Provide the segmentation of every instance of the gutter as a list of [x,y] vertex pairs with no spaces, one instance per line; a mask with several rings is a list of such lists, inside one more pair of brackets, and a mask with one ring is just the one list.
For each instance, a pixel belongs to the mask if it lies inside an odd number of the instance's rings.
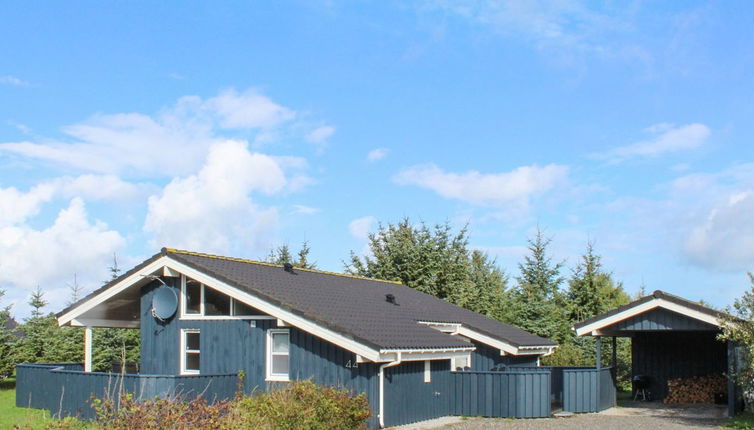
[[378,414],[379,420],[379,424],[380,428],[385,428],[384,419],[384,369],[386,368],[395,366],[400,364],[402,360],[402,356],[400,351],[396,351],[397,359],[382,365],[379,368],[379,410]]

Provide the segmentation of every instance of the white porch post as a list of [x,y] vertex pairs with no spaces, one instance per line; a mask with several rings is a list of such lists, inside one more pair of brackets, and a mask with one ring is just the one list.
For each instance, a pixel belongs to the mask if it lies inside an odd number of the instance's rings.
[[87,326],[85,329],[85,344],[84,367],[84,372],[92,372],[92,332],[93,334],[92,328]]

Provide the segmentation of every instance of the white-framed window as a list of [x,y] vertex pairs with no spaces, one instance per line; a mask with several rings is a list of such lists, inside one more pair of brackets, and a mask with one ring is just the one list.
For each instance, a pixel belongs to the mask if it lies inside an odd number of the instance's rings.
[[273,319],[273,317],[264,314],[260,311],[244,303],[186,276],[181,276],[181,319],[186,320],[212,319],[216,320],[229,319]]
[[200,348],[201,344],[200,339],[200,329],[181,329],[181,339],[180,346],[181,350],[180,359],[181,374],[200,374]]
[[429,360],[425,360],[424,363],[424,383],[431,383],[431,361]]
[[471,367],[471,354],[459,357],[455,357],[451,359],[451,371],[463,370],[463,369]]
[[290,331],[287,329],[267,329],[266,379],[269,381],[288,381],[290,370]]

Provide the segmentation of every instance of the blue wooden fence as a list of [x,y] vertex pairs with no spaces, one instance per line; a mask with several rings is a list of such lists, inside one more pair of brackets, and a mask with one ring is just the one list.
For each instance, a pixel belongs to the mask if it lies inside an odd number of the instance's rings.
[[156,397],[181,397],[187,399],[192,399],[201,394],[210,401],[231,398],[236,391],[238,376],[233,374],[180,376],[81,372],[81,364],[24,364],[16,366],[16,405],[20,407],[29,407],[49,410],[56,417],[75,416],[86,419],[94,417],[94,410],[89,406],[93,397],[102,398],[107,397],[116,398],[122,392],[132,393],[136,399],[146,399]]
[[594,368],[568,369],[563,369],[563,410],[576,413],[598,412],[616,405],[616,390],[611,367],[598,369]]
[[[390,384],[392,395],[387,398],[388,413],[393,425],[446,415],[524,418],[548,417],[561,401],[565,411],[578,413],[599,411],[615,406],[615,387],[611,369],[547,367],[523,368],[510,367],[503,371],[467,371],[451,372],[439,362],[432,368],[432,384],[416,383],[400,389],[397,378]],[[82,372],[80,364],[25,364],[17,366],[16,406],[46,409],[56,416],[76,416],[87,419],[95,415],[90,406],[92,397],[102,398],[108,396],[115,398],[122,392],[133,393],[136,399],[178,396],[189,399],[201,394],[209,400],[232,398],[238,386],[238,378],[235,374],[182,376]],[[418,411],[402,411],[394,403],[409,403],[406,396],[424,397],[421,407],[427,409],[417,415]],[[420,396],[417,388],[425,388],[426,393]]]
[[497,417],[532,418],[550,416],[551,410],[550,396],[551,372],[547,369],[533,370],[537,368],[519,369],[512,371],[498,371],[476,372],[471,371],[455,372],[451,374],[449,395],[450,407],[450,415]]

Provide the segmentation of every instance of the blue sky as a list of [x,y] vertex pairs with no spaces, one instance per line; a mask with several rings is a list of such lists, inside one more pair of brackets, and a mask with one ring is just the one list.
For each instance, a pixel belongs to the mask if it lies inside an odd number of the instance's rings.
[[0,21],[0,287],[19,316],[27,315],[26,297],[37,284],[47,291],[51,311],[62,309],[75,274],[86,291],[98,287],[115,252],[125,269],[167,246],[260,259],[273,246],[309,241],[319,268],[340,271],[350,251],[365,252],[366,234],[378,224],[403,218],[470,226],[472,246],[488,251],[512,277],[538,224],[551,236],[554,257],[572,267],[590,239],[629,293],[644,285],[724,307],[748,287],[746,270],[754,270],[754,103],[753,3],[744,1],[630,2],[429,0],[412,2],[320,1],[236,2],[6,3]]

